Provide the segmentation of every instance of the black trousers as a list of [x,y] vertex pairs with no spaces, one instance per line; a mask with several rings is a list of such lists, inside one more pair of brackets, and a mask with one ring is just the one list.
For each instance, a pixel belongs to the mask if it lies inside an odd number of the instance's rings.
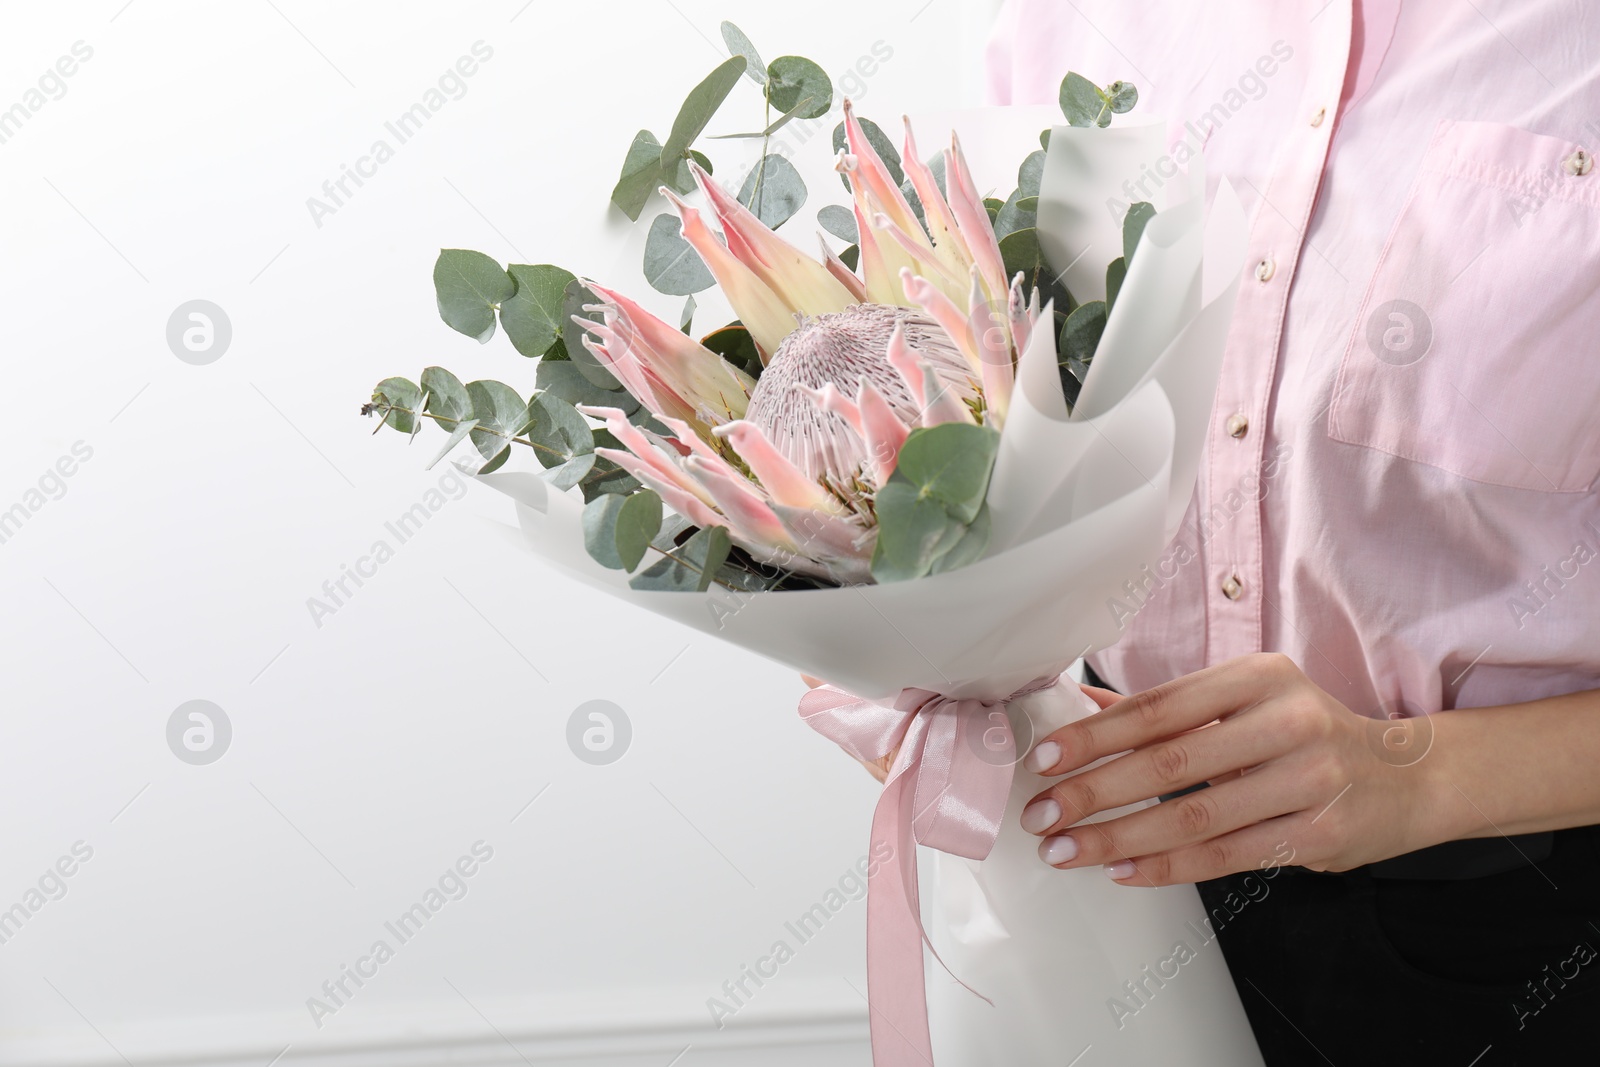
[[[1452,843],[1346,873],[1317,873],[1296,866],[1236,874],[1197,885],[1268,1067],[1426,1065],[1449,1067],[1553,1067],[1568,1064],[1600,1064],[1600,827],[1591,826],[1526,837]],[[1104,686],[1090,671],[1085,680]]]
[[1291,867],[1232,875],[1198,885],[1268,1067],[1284,1065],[1432,1065],[1494,1067],[1600,1063],[1600,827],[1557,831],[1549,857],[1502,873],[1460,880],[1377,878],[1364,868],[1341,874],[1324,874]]

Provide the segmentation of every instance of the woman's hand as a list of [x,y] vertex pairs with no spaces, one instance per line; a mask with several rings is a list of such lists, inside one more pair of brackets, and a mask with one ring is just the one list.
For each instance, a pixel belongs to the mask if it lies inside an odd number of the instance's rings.
[[[1209,668],[1131,697],[1083,687],[1103,710],[1051,734],[1036,744],[1024,764],[1041,775],[1061,775],[1115,753],[1125,754],[1055,784],[1029,802],[1022,815],[1023,828],[1042,837],[1041,858],[1060,869],[1103,864],[1114,881],[1132,885],[1167,885],[1290,862],[1313,870],[1342,871],[1456,837],[1432,815],[1439,789],[1426,760],[1397,757],[1411,743],[1425,753],[1426,720],[1375,720],[1356,715],[1313,683],[1285,656],[1260,653]],[[1204,783],[1211,787],[1096,824],[1074,825],[1098,813]]]

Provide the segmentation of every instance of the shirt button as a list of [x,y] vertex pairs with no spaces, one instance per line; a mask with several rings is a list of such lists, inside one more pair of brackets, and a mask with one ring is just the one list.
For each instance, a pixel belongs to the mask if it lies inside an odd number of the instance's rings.
[[1248,420],[1244,415],[1236,413],[1229,416],[1225,424],[1226,431],[1233,438],[1243,438],[1248,431]]
[[1259,262],[1256,269],[1256,275],[1259,281],[1266,282],[1270,280],[1275,274],[1275,261],[1269,254]]
[[1230,600],[1236,600],[1242,595],[1243,589],[1242,584],[1236,576],[1230,575],[1221,583],[1221,590],[1226,597]]
[[1564,160],[1564,168],[1571,176],[1582,176],[1587,174],[1593,169],[1593,157],[1583,149],[1579,149]]
[[1326,108],[1320,108],[1310,117],[1309,124],[1313,127],[1318,127],[1323,123],[1326,113]]

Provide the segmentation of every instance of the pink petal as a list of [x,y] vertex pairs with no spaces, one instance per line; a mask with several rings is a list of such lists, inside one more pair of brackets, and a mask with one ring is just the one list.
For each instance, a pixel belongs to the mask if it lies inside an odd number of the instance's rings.
[[864,426],[868,457],[873,465],[878,486],[885,484],[897,465],[899,451],[909,433],[909,428],[900,420],[886,400],[869,381],[863,380],[857,398]]
[[966,357],[974,370],[982,371],[977,342],[967,315],[962,312],[949,297],[925,279],[914,275],[908,270],[901,270],[902,286],[908,298],[921,307],[941,326]]
[[729,441],[774,502],[793,507],[826,509],[837,508],[835,501],[777,450],[758,426],[746,420],[738,420],[717,428],[716,435]]
[[861,278],[847,267],[828,245],[825,237],[819,232],[818,236],[825,264],[830,273],[846,287],[858,302],[868,302],[867,290]]
[[669,508],[698,526],[726,525],[726,521],[695,495],[660,477],[656,470],[631,453],[603,447],[595,449],[595,454],[613,462],[637,479],[640,483],[658,494]]
[[691,457],[686,462],[689,471],[700,483],[737,533],[752,544],[769,549],[786,549],[792,552],[796,547],[790,535],[770,506],[748,481],[742,478],[731,478],[698,457]]
[[952,133],[952,146],[945,153],[948,202],[972,258],[978,267],[989,297],[998,301],[1006,290],[1003,262],[990,218],[970,174],[957,137]]

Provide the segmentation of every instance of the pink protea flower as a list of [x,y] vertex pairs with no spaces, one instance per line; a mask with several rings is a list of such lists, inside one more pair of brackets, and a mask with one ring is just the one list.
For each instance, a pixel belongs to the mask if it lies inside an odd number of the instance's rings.
[[633,426],[617,408],[580,408],[603,421],[624,448],[596,450],[660,494],[666,504],[697,525],[722,525],[752,557],[795,572],[850,583],[868,582],[876,533],[872,498],[894,472],[900,448],[911,430],[958,420],[1000,426],[1009,401],[1016,358],[1039,314],[1037,292],[1023,294],[1021,274],[1008,283],[990,219],[955,139],[944,153],[945,194],[920,158],[907,120],[903,163],[927,220],[921,222],[867,140],[848,100],[844,104],[847,144],[835,166],[850,182],[860,237],[859,276],[824,247],[821,262],[798,251],[694,166],[695,178],[723,234],[720,239],[698,210],[666,190],[682,219],[685,239],[698,251],[751,335],[766,366],[757,382],[691,338],[611,290],[587,283],[601,299],[588,348],[669,431],[670,437]]

